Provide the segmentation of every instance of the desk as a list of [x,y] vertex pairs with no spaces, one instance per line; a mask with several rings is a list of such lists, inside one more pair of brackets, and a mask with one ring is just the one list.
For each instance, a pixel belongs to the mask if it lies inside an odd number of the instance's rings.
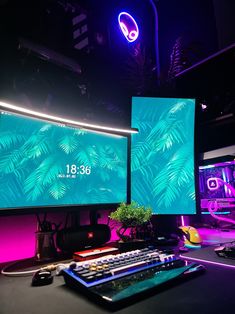
[[[208,265],[204,264],[207,268],[206,273],[197,277],[181,283],[138,301],[123,308],[116,310],[115,313],[132,314],[178,314],[207,314],[226,313],[227,310],[232,313],[235,306],[235,270],[220,266]],[[5,277],[0,275],[0,313],[5,314],[91,314],[110,313],[110,310],[99,306],[80,294],[64,285],[63,277],[55,277],[54,281],[51,285],[40,287],[31,287],[31,277]]]

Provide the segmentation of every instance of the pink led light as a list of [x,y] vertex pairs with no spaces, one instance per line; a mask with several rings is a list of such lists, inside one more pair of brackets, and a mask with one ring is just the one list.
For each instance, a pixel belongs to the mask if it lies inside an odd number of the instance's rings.
[[219,183],[218,178],[214,177],[216,178],[209,178],[207,181],[207,186],[209,190],[214,191],[212,190],[217,190],[219,187]]
[[118,20],[120,28],[123,34],[127,40],[129,42],[133,42],[138,38],[139,34],[139,29],[137,24],[135,20],[129,13],[125,12],[121,12],[118,17]]
[[209,261],[197,258],[187,257],[189,256],[185,257],[187,256],[180,255],[180,257],[184,259],[196,261],[200,262],[204,262],[210,264],[222,266],[230,268],[235,268],[235,265],[232,265],[220,263],[219,262]]
[[201,106],[202,110],[203,110],[207,109],[207,105],[202,103]]
[[181,216],[181,226],[185,226],[184,216]]
[[[219,206],[217,201],[212,201],[208,203],[208,210],[212,217],[218,220],[224,221],[227,222],[234,224],[235,224],[235,220],[228,218],[222,217],[215,214],[215,213],[219,207]],[[217,177],[213,178],[209,178],[212,180],[216,180],[219,188],[219,183],[224,184],[231,192],[235,197],[235,189],[229,184],[221,179]]]

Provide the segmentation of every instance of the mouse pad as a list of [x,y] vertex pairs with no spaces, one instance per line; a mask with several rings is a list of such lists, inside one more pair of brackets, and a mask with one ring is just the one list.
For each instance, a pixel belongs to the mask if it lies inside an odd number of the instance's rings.
[[192,260],[198,261],[203,261],[220,265],[226,265],[230,267],[234,267],[235,269],[235,261],[234,259],[219,257],[214,251],[215,248],[219,246],[209,246],[204,248],[192,250],[186,253],[183,253],[182,252],[181,257],[186,258]]

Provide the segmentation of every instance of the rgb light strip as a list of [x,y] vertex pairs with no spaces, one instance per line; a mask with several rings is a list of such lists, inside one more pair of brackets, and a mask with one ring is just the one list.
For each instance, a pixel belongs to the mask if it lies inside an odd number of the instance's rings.
[[[230,223],[235,224],[235,220],[232,219],[219,216],[218,216],[214,213],[219,209],[219,205],[217,201],[213,201],[208,203],[208,210],[212,217],[218,220],[224,221]],[[226,186],[231,192],[234,196],[235,198],[235,189],[229,184],[223,180],[217,177],[212,177],[214,178],[209,178],[207,183],[209,188],[211,183],[213,183],[213,190],[219,188],[219,184],[222,184]]]
[[180,257],[184,259],[189,260],[200,262],[204,262],[210,264],[222,266],[230,268],[235,268],[235,265],[225,264],[217,262],[204,260],[203,259],[188,257],[189,256],[180,255]]
[[47,114],[36,111],[22,107],[10,104],[3,102],[0,101],[0,108],[13,110],[16,114],[17,113],[27,114],[36,118],[43,118],[47,120],[53,121],[66,124],[73,126],[76,126],[84,128],[93,129],[101,131],[117,132],[124,133],[130,133],[128,134],[134,133],[138,133],[138,130],[133,128],[131,129],[114,128],[112,127],[104,126],[96,124],[85,123],[80,121],[72,120],[64,118],[57,116]]

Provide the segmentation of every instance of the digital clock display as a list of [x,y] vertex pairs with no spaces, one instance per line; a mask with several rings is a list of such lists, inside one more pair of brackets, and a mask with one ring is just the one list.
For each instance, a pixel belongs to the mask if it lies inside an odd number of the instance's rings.
[[83,175],[90,175],[91,173],[91,166],[87,166],[83,165],[78,166],[75,164],[67,164],[66,167],[66,174],[70,174],[74,175],[78,174]]

